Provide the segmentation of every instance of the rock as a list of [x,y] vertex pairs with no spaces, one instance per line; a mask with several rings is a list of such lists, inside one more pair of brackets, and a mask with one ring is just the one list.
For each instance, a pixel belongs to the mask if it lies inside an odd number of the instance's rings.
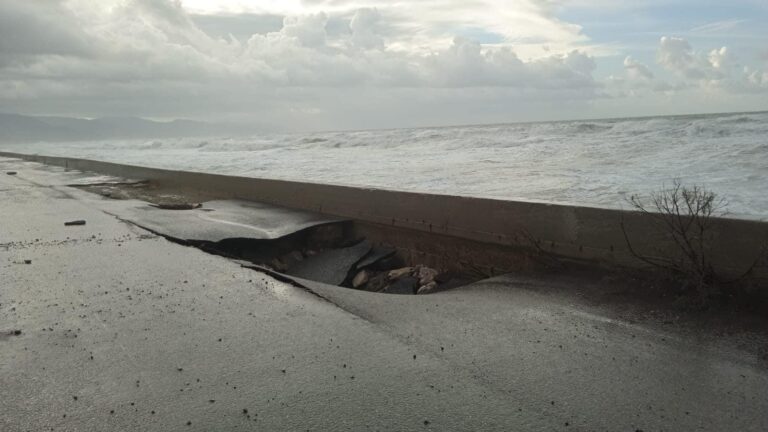
[[392,270],[388,273],[388,276],[390,280],[395,280],[403,278],[403,277],[408,276],[412,273],[414,269],[411,267],[403,267],[403,268]]
[[389,285],[390,281],[387,273],[380,273],[369,277],[369,281],[359,289],[370,292],[380,292],[386,288]]
[[64,223],[65,226],[79,226],[86,225],[86,221],[84,220],[76,220],[72,221],[69,221]]
[[25,263],[23,264],[31,264],[32,262],[33,261],[29,259],[25,259],[23,262]]
[[370,277],[367,271],[366,270],[362,270],[356,274],[352,281],[352,284],[353,288],[358,289],[369,281]]
[[437,283],[433,281],[427,284],[422,286],[418,289],[417,294],[421,295],[425,294],[429,294],[433,292],[437,289]]
[[418,279],[414,277],[410,276],[405,276],[395,281],[390,285],[383,290],[383,292],[391,294],[406,294],[411,295],[415,294],[418,287]]
[[427,285],[434,281],[438,274],[437,270],[424,266],[418,266],[413,275],[419,278],[419,285],[423,286]]

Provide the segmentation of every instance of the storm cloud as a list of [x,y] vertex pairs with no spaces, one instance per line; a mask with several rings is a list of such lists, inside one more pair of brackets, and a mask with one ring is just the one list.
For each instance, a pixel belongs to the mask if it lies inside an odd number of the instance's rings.
[[[604,99],[620,98],[627,87],[652,93],[671,89],[718,88],[728,91],[750,88],[763,91],[768,85],[768,77],[763,69],[742,67],[726,46],[699,53],[684,38],[663,37],[657,49],[657,66],[671,75],[659,78],[650,66],[628,55],[622,61],[616,48],[591,41],[580,26],[556,17],[558,2],[526,0],[511,6],[494,1],[454,2],[431,0],[408,6],[392,2],[331,1],[275,2],[222,2],[213,10],[205,2],[161,0],[92,1],[76,0],[41,0],[26,2],[0,2],[0,110],[36,114],[59,114],[84,116],[129,115],[251,121],[285,127],[301,122],[304,127],[348,128],[408,125],[414,122],[437,123],[513,120],[534,117],[568,117]],[[625,76],[599,77],[599,65],[610,60],[623,64]]]

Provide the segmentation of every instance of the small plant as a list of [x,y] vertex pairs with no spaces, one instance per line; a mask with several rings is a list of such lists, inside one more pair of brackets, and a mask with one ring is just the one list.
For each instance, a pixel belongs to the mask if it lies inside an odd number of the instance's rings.
[[717,292],[720,280],[711,259],[711,226],[713,218],[725,216],[727,203],[715,193],[700,186],[684,187],[680,180],[675,180],[672,186],[653,193],[645,200],[633,194],[628,200],[634,209],[652,218],[663,233],[673,242],[677,250],[673,257],[658,257],[639,253],[633,246],[622,220],[621,226],[629,250],[632,255],[649,265],[670,271],[679,276],[687,287],[695,289],[704,301]]

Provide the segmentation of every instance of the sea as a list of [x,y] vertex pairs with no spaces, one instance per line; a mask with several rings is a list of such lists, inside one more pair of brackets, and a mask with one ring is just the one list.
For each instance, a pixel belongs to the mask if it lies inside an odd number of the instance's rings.
[[610,208],[629,208],[628,198],[633,195],[647,195],[670,185],[678,178],[685,185],[702,185],[725,199],[730,216],[761,219],[768,217],[768,112],[501,124],[467,126],[304,133],[271,133],[247,137],[184,138],[149,140],[107,140],[63,143],[49,142],[0,145],[5,150],[39,154],[68,156],[155,167],[254,177],[349,185],[430,193],[571,204]]

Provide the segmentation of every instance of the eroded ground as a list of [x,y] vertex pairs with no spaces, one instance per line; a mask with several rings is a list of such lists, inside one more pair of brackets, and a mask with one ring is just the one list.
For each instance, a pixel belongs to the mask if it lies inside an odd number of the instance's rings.
[[[768,430],[768,371],[756,346],[765,346],[765,326],[697,326],[696,317],[629,301],[618,281],[570,276],[509,275],[426,296],[384,295],[308,281],[301,288],[243,266],[241,262],[175,243],[113,216],[118,202],[66,186],[76,174],[12,160],[0,160],[0,377],[0,430],[368,430],[713,430]],[[64,226],[70,220],[86,220],[83,226]]]

